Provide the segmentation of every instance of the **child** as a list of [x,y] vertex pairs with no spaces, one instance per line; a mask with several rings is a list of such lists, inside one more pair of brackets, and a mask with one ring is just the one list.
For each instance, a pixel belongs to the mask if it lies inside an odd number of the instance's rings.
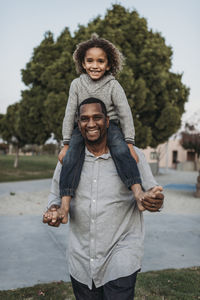
[[[69,96],[63,123],[63,140],[64,146],[59,155],[59,159],[63,164],[60,179],[60,195],[62,199],[61,209],[63,218],[62,223],[67,223],[70,200],[74,194],[79,182],[81,172],[84,159],[84,151],[80,150],[84,147],[83,139],[78,128],[75,124],[77,107],[85,99],[91,97],[99,98],[105,103],[110,121],[110,125],[108,131],[108,146],[120,177],[126,186],[132,190],[140,211],[145,210],[140,201],[145,197],[141,187],[141,180],[136,161],[138,162],[138,158],[134,150],[133,144],[134,144],[135,133],[132,115],[124,90],[114,76],[121,70],[123,61],[123,56],[115,46],[109,41],[93,35],[91,39],[79,44],[73,55],[77,71],[81,74],[80,77],[73,80],[70,87]],[[122,133],[119,127],[119,123],[122,129]]]

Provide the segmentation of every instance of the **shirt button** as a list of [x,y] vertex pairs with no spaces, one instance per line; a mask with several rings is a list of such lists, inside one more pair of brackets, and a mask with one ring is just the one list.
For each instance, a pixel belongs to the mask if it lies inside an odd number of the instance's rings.
[[89,260],[92,262],[95,260],[92,258]]
[[92,220],[91,220],[93,224],[94,222],[93,218]]
[[93,200],[94,204],[96,200],[94,198]]
[[97,180],[95,178],[94,180],[95,184]]

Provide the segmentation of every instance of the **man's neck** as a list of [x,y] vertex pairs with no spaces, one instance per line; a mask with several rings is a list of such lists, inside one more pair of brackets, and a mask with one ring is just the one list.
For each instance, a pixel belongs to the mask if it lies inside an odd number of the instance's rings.
[[108,148],[106,142],[105,144],[97,145],[99,144],[94,144],[94,145],[86,143],[86,146],[89,152],[90,152],[95,156],[97,157],[102,155],[106,153],[108,153]]

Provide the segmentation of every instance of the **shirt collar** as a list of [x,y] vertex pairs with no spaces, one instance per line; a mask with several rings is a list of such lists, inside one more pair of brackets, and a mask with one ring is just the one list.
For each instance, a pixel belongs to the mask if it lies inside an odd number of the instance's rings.
[[87,147],[85,147],[85,155],[88,157],[92,157],[96,159],[102,158],[103,159],[107,159],[111,157],[110,151],[107,152],[109,153],[105,153],[99,156],[96,156],[87,149]]

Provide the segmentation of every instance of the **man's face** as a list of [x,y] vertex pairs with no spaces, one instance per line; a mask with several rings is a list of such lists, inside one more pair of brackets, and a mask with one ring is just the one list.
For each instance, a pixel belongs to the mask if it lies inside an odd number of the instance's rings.
[[79,129],[86,142],[86,143],[93,144],[99,143],[103,142],[106,138],[107,129],[109,125],[109,121],[107,116],[106,118],[102,111],[101,104],[97,103],[93,103],[89,104],[85,104],[81,106],[80,111],[80,115],[78,123],[79,127]]

